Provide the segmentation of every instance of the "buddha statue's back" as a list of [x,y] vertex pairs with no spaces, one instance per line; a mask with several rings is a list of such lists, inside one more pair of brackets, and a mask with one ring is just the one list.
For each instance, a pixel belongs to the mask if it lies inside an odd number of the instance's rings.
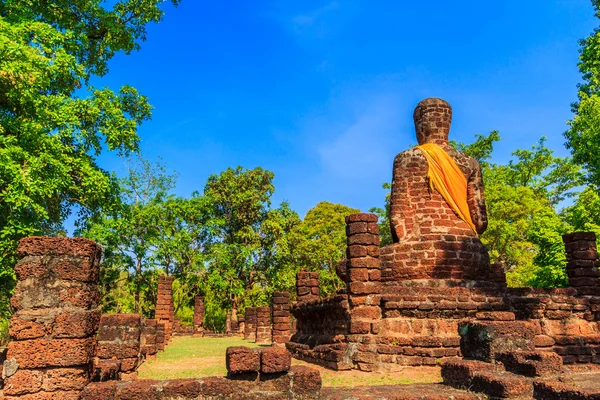
[[[417,139],[420,146],[398,154],[394,160],[390,215],[393,244],[382,249],[382,279],[387,282],[400,282],[410,280],[435,279],[486,280],[489,265],[489,257],[487,250],[478,237],[487,227],[487,217],[483,189],[483,184],[480,166],[476,160],[460,152],[449,145],[448,138],[452,116],[451,105],[440,99],[431,98],[422,101],[415,109],[414,116]],[[436,163],[436,159],[428,158],[424,153],[428,149],[433,150],[434,156],[439,155],[448,162],[440,169],[439,183],[450,182],[452,177],[464,185],[448,184],[450,189],[464,206],[462,214],[454,204],[454,199],[442,197],[443,188],[437,187],[431,181],[430,162]],[[448,165],[455,167],[453,176]]]

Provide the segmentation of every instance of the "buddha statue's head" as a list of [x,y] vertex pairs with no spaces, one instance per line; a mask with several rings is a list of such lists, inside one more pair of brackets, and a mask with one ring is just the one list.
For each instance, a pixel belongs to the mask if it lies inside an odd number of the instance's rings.
[[450,127],[452,120],[452,107],[445,101],[438,98],[428,98],[421,101],[416,107],[413,116],[418,144],[430,143],[441,144],[447,144]]

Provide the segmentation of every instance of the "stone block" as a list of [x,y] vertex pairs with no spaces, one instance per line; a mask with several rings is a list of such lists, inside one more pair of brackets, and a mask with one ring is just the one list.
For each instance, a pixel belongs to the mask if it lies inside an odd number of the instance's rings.
[[15,359],[20,368],[31,368],[58,367],[85,365],[91,360],[91,356],[94,345],[94,338],[86,338],[84,339],[37,339],[22,341],[13,341],[8,343],[8,353],[7,357]]
[[561,372],[563,364],[562,359],[559,355],[553,352],[545,351],[515,351],[498,354],[497,360],[504,364],[506,370],[514,373],[531,377],[540,377],[558,374]]
[[304,366],[295,366],[291,368],[292,378],[292,393],[298,398],[313,399],[317,399],[322,385],[322,382],[320,374],[318,370]]
[[289,371],[291,364],[291,353],[284,348],[280,347],[268,347],[261,350],[261,363],[260,372],[268,374],[276,373],[285,372]]
[[534,343],[535,329],[533,324],[529,322],[519,321],[464,321],[459,326],[459,333],[461,337],[461,341],[460,346],[463,356],[474,359],[489,362],[493,361],[498,353],[503,353],[518,350],[534,350]]
[[470,390],[476,392],[484,393],[490,398],[531,398],[533,391],[532,381],[524,377],[512,374],[487,371],[475,372],[471,382]]
[[226,353],[226,365],[228,373],[232,375],[254,372],[260,371],[261,364],[260,353],[256,350],[241,346],[227,348]]
[[92,372],[92,380],[96,382],[101,382],[119,379],[119,373],[121,366],[121,360],[103,359],[95,358],[93,363]]

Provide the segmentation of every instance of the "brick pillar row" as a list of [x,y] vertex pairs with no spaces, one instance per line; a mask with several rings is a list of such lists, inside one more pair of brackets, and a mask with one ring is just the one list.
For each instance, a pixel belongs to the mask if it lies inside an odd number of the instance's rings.
[[10,321],[9,330],[12,341],[8,345],[7,359],[3,366],[3,373],[6,378],[4,392],[6,400],[22,398],[52,398],[68,400],[77,399],[82,390],[90,381],[90,368],[96,344],[96,333],[100,317],[99,303],[100,295],[98,283],[102,250],[95,242],[81,238],[30,237],[21,240],[17,249],[20,260],[16,265],[17,285],[11,303],[16,311]]
[[287,292],[274,292],[272,300],[272,319],[273,323],[272,332],[272,343],[277,344],[286,343],[291,338],[290,323],[290,294]]

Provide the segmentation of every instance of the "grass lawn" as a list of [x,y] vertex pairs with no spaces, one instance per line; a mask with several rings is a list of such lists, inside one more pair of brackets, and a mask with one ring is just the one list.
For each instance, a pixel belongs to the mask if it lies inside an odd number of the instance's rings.
[[[155,360],[147,360],[138,370],[138,379],[157,379],[155,380],[186,378],[198,378],[210,376],[226,376],[225,357],[226,348],[232,346],[260,347],[260,346],[237,337],[227,338],[175,337],[163,352],[159,352]],[[380,385],[441,382],[439,368],[431,367],[407,368],[400,372],[386,373],[369,373],[358,371],[334,371],[293,359],[293,365],[306,365],[316,368],[320,371],[323,381],[323,386],[328,387],[353,386]]]

